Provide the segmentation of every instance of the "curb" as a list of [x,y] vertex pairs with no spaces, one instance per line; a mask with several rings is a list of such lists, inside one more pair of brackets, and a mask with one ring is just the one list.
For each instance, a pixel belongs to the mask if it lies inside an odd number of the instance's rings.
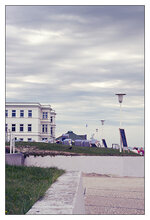
[[81,172],[75,171],[70,171],[72,172],[67,172],[58,178],[58,180],[54,183],[51,186],[46,192],[44,197],[36,202],[32,207],[26,214],[29,215],[39,215],[48,214],[46,215],[54,214],[58,215],[65,214],[69,215],[74,214],[85,214],[84,196],[83,194],[82,177]]

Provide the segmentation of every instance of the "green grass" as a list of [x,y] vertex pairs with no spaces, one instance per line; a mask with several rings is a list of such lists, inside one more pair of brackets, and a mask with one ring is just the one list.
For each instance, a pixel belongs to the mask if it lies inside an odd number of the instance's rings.
[[48,168],[30,167],[16,166],[12,166],[6,165],[6,214],[25,214],[32,206],[37,200],[41,198],[53,182],[55,182],[58,177],[64,173],[64,171],[63,170],[59,170],[56,168]]
[[125,152],[120,153],[119,150],[110,148],[102,148],[90,147],[86,147],[72,146],[72,149],[67,149],[71,146],[69,146],[58,144],[43,143],[33,142],[28,143],[28,142],[20,142],[16,143],[16,146],[25,146],[23,147],[30,146],[34,146],[37,148],[35,149],[44,150],[49,150],[54,151],[52,150],[59,151],[68,152],[72,152],[80,154],[80,153],[88,155],[107,156],[139,156],[138,154],[131,152],[128,153],[127,151]]

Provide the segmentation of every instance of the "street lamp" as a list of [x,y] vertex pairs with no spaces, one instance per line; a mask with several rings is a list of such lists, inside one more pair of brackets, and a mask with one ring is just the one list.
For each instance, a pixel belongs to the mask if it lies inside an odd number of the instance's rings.
[[[102,140],[103,138],[103,127],[105,120],[101,120],[102,128]],[[102,142],[102,147],[103,145],[103,140]]]
[[88,128],[88,124],[84,125],[86,126],[86,138],[88,141],[88,132],[87,134]]
[[[122,125],[121,120],[121,114],[122,112],[121,105],[123,101],[123,96],[127,94],[120,93],[118,94],[114,94],[118,96],[118,100],[120,104],[120,129],[121,127],[121,123]],[[120,139],[120,152],[122,152],[122,147],[121,136]]]

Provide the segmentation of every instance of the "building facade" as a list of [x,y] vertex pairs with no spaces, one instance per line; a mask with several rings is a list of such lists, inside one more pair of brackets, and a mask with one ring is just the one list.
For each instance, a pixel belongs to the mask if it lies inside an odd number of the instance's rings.
[[56,114],[54,110],[52,109],[50,105],[42,105],[39,103],[33,103],[13,102],[8,102],[7,101],[5,110],[6,124],[6,129],[5,127],[6,135],[6,140],[10,141],[10,135],[12,135],[15,140],[26,141],[37,141],[37,142],[46,140],[54,142],[55,140],[55,118]]

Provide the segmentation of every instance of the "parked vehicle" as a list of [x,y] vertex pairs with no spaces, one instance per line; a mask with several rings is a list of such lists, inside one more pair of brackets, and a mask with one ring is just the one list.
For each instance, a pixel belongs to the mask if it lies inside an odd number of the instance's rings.
[[133,152],[134,152],[141,155],[142,156],[144,156],[144,149],[141,147],[142,148],[134,147],[132,151]]
[[56,140],[56,144],[62,144],[62,141],[60,140]]
[[141,147],[139,151],[139,154],[142,156],[144,156],[144,149]]
[[52,139],[50,139],[49,138],[48,143],[55,143],[57,142]]
[[91,142],[88,140],[83,140],[82,142],[82,146],[87,147],[91,147]]
[[82,144],[83,140],[75,140],[75,141],[74,145],[77,146],[82,146]]
[[63,145],[67,145],[71,146],[72,144],[72,140],[70,139],[66,139],[65,140],[64,139],[62,143]]
[[64,139],[69,139],[69,134],[63,134],[62,137],[62,141],[66,140]]
[[98,140],[94,139],[92,139],[91,142],[91,147],[100,147],[100,144]]
[[139,152],[138,151],[138,147],[134,147],[132,151],[133,152],[138,154]]

